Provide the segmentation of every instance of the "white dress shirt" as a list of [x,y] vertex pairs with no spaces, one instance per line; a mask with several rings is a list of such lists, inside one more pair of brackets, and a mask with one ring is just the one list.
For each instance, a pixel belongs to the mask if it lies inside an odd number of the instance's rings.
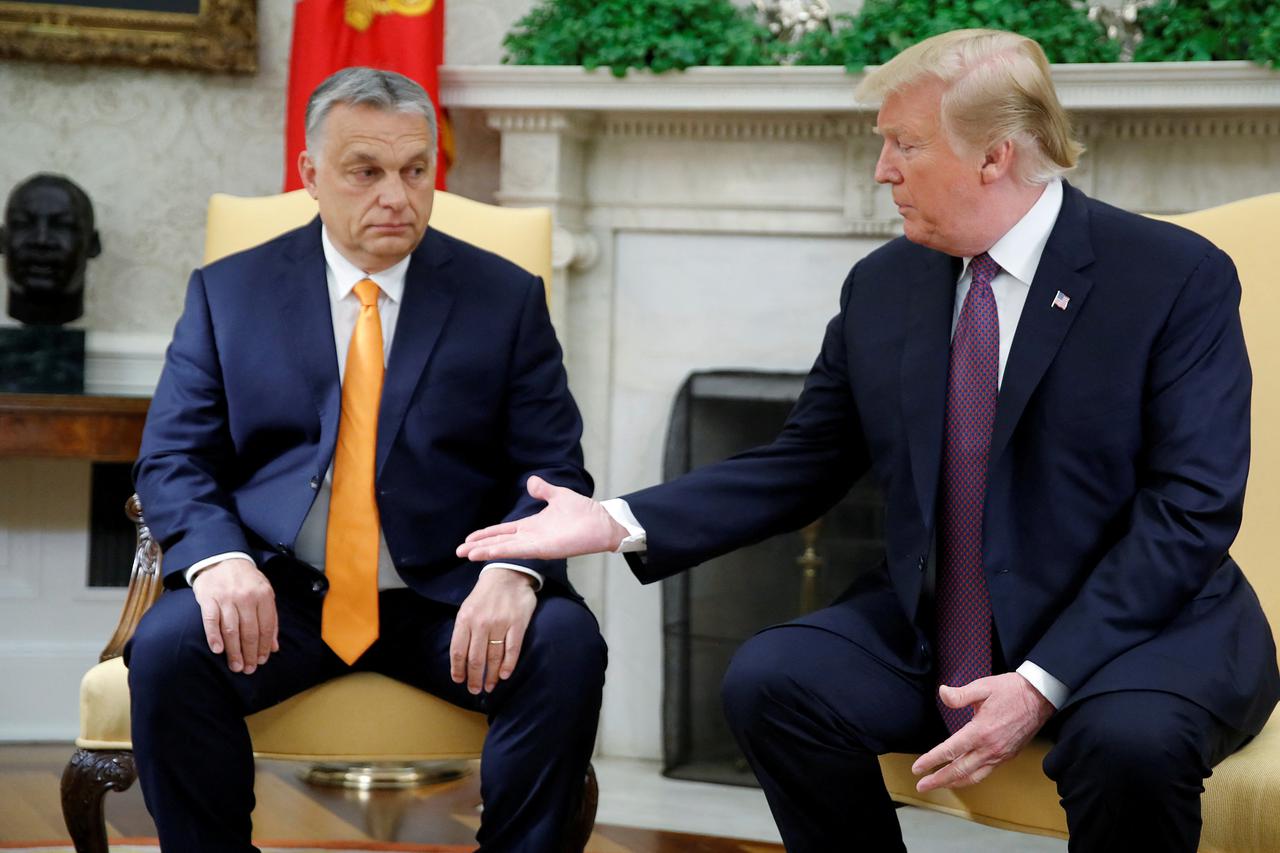
[[[392,267],[377,273],[366,273],[352,263],[333,246],[326,228],[322,226],[321,238],[326,264],[326,277],[340,381],[344,375],[348,349],[361,308],[359,298],[354,292],[355,285],[367,277],[379,286],[378,307],[383,339],[385,365],[391,352],[410,258],[406,257]],[[333,467],[331,463],[299,532],[295,547],[295,557],[323,572],[329,507],[331,499]],[[395,568],[381,528],[379,534],[378,587],[382,590],[407,587]],[[187,569],[185,574],[189,585],[202,570],[220,561],[234,557],[253,560],[244,552],[226,552],[200,560]],[[534,577],[536,589],[541,589],[543,581],[541,574],[522,566],[495,562],[485,566],[481,572],[494,568],[508,568]]]
[[[999,331],[999,357],[998,382],[1002,382],[1013,338],[1033,279],[1049,237],[1061,209],[1063,192],[1061,180],[1054,180],[1047,184],[1036,204],[986,253],[1002,268],[991,284],[997,308]],[[646,533],[625,501],[616,497],[602,502],[602,506],[628,533],[617,550],[621,553],[644,551],[647,547]],[[1016,670],[1057,708],[1062,706],[1069,694],[1067,686],[1027,659]],[[969,267],[972,258],[966,258],[957,284],[952,327],[952,335],[972,279]]]

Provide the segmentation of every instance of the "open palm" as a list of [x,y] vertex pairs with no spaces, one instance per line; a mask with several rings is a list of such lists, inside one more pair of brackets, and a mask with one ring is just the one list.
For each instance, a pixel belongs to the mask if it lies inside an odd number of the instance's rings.
[[565,488],[554,486],[536,476],[531,476],[527,484],[528,494],[548,504],[540,513],[515,521],[503,523],[472,532],[457,550],[457,555],[473,561],[488,561],[504,559],[557,559],[616,550],[627,533],[598,502]]

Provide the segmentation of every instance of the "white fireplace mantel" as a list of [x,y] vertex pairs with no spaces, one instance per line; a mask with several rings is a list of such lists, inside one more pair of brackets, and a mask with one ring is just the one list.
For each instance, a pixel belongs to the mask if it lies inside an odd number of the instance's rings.
[[[896,231],[896,212],[870,178],[880,142],[873,136],[874,110],[853,100],[859,76],[838,67],[702,67],[662,75],[634,71],[619,79],[605,69],[557,66],[445,66],[441,72],[441,102],[451,110],[483,113],[485,124],[501,136],[501,177],[496,195],[503,204],[551,206],[558,222],[557,267],[589,265],[601,257],[587,222],[609,213],[630,217],[630,227],[760,232],[777,230],[888,236]],[[1125,205],[1153,212],[1169,212],[1257,192],[1255,168],[1276,173],[1275,139],[1280,138],[1280,73],[1248,62],[1054,65],[1055,83],[1090,153],[1072,177],[1077,186]],[[1131,197],[1114,193],[1147,169],[1142,160],[1171,157],[1204,176],[1235,159],[1235,177],[1202,190],[1180,173],[1176,185],[1148,188]],[[644,174],[643,181],[629,181],[609,172],[620,167]],[[743,150],[750,142],[764,157]],[[1170,162],[1155,164],[1167,173]]]
[[[499,66],[447,66],[441,69],[441,101],[446,107],[471,109],[574,110],[621,112],[840,112],[868,110],[854,101],[853,92],[860,77],[839,67],[699,67],[662,74],[634,71],[619,79],[603,68],[589,71],[577,66]],[[1223,62],[1057,64],[1052,69],[1061,100],[1069,110],[1122,111],[1276,109],[1280,104],[1280,74],[1247,61]]]

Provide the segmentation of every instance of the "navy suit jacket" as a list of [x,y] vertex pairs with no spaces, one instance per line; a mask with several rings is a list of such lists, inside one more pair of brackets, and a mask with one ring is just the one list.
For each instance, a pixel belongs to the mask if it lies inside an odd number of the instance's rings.
[[[531,474],[588,495],[593,488],[580,452],[581,418],[570,394],[541,279],[497,256],[430,229],[412,255],[385,377],[378,422],[376,484],[381,526],[397,570],[409,587],[434,600],[459,604],[473,588],[480,566],[457,558],[453,551],[470,530],[534,513],[544,505],[528,497],[524,484]],[[181,587],[185,568],[205,557],[237,549],[255,556],[260,566],[274,559],[287,558],[333,457],[339,420],[340,386],[319,220],[194,272],[146,423],[135,479],[151,529],[164,551],[165,584]],[[574,595],[562,561],[517,561],[544,574],[549,592]]]
[[[1000,651],[1011,670],[1028,658],[1067,685],[1074,700],[1117,689],[1155,689],[1186,696],[1242,731],[1259,730],[1280,694],[1272,636],[1259,602],[1228,550],[1239,527],[1248,465],[1251,376],[1238,313],[1240,285],[1230,258],[1198,235],[1093,201],[1067,185],[1062,208],[1043,255],[1017,328],[999,395],[990,453],[984,525],[984,567]],[[828,510],[869,467],[886,501],[886,560],[853,594],[869,605],[855,615],[834,607],[803,620],[834,630],[918,672],[931,667],[930,605],[921,605],[935,535],[950,337],[959,260],[899,238],[868,255],[849,273],[819,356],[783,431],[773,443],[625,498],[649,536],[646,555],[629,560],[641,581],[654,581],[731,549],[804,525]],[[1070,298],[1066,311],[1051,305],[1059,290]]]

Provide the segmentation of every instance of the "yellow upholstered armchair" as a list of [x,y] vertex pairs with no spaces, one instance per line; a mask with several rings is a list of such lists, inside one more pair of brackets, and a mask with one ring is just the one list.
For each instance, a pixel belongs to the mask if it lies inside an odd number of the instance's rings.
[[[262,758],[369,764],[479,758],[487,727],[483,715],[467,711],[387,677],[371,673],[355,673],[324,683],[247,719],[256,756]],[[130,706],[126,670],[120,655],[142,616],[161,593],[160,550],[150,534],[135,495],[125,509],[138,528],[137,548],[127,598],[117,629],[100,657],[101,662],[83,677],[80,696],[80,734],[62,779],[63,816],[78,853],[105,853],[107,845],[102,801],[107,791],[128,789],[136,777],[130,743]],[[546,209],[506,209],[437,191],[430,226],[501,255],[550,281],[551,269],[551,215]],[[215,194],[209,203],[205,263],[258,244],[305,223],[317,214],[316,204],[304,190],[276,196],[249,199]],[[577,853],[583,849],[594,825],[598,788],[589,767],[585,791],[566,849]]]
[[[1254,377],[1252,405],[1252,460],[1241,530],[1231,550],[1255,588],[1275,632],[1280,628],[1280,573],[1274,568],[1280,548],[1277,520],[1280,516],[1280,389],[1280,283],[1280,239],[1276,239],[1280,215],[1279,192],[1193,213],[1163,218],[1204,235],[1229,254],[1237,266],[1243,287],[1241,314]],[[1066,838],[1066,821],[1054,785],[1040,769],[1049,745],[1036,740],[1016,758],[998,769],[982,784],[956,791],[917,793],[910,769],[916,755],[894,754],[882,757],[881,766],[890,795],[897,802],[924,807],[1003,828]],[[1200,850],[1209,853],[1248,853],[1280,850],[1280,713],[1276,713],[1258,737],[1215,769],[1202,797],[1203,829]]]

